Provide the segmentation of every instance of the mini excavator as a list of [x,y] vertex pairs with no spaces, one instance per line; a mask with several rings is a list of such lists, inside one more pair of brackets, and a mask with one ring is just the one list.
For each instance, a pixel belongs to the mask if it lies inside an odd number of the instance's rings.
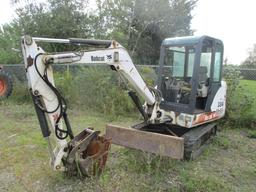
[[[116,41],[112,40],[78,39],[80,38],[60,39],[33,37],[27,35],[22,37],[21,43],[29,89],[32,97],[43,136],[47,140],[51,157],[51,164],[54,170],[61,170],[73,174],[91,175],[102,171],[106,162],[111,143],[162,155],[177,159],[194,159],[200,154],[206,143],[210,141],[216,133],[217,129],[216,121],[225,115],[226,101],[226,83],[222,79],[223,45],[222,41],[208,36],[190,36],[164,39],[161,46],[158,70],[158,79],[154,88],[148,87],[136,68],[126,49]],[[53,70],[52,65],[57,64],[105,64],[129,82],[133,90],[129,90],[129,95],[143,117],[143,122],[129,127],[124,127],[108,124],[106,128],[106,136],[100,136],[98,131],[87,128],[74,137],[68,117],[66,101],[54,85]],[[68,44],[75,46],[92,46],[96,49],[92,51],[73,51],[58,53],[47,53],[39,46],[40,42]]]

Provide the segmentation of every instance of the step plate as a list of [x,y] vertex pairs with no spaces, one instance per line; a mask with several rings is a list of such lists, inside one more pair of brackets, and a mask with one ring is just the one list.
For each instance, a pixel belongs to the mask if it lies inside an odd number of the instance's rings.
[[112,143],[115,144],[130,148],[141,150],[147,152],[153,153],[164,156],[168,156],[175,159],[183,159],[184,153],[184,139],[180,137],[166,135],[155,133],[142,131],[130,128],[124,127],[108,124],[106,127],[106,137],[108,138],[112,138]]

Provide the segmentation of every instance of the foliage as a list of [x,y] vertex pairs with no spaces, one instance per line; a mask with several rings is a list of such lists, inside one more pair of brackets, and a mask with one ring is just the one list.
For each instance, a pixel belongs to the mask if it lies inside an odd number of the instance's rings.
[[80,99],[79,94],[79,89],[82,87],[77,86],[77,82],[74,79],[73,75],[68,71],[64,71],[62,72],[55,72],[54,75],[55,83],[56,87],[60,93],[60,94],[64,96],[65,100],[67,101],[67,105],[71,107],[75,105],[73,104],[78,102],[77,101]]
[[121,115],[128,114],[134,112],[133,105],[125,90],[122,90],[119,84],[121,84],[119,79],[115,73],[111,73],[108,69],[101,67],[80,67],[74,76],[73,74],[66,72],[62,73],[58,73],[56,77],[56,85],[60,90],[68,102],[71,107],[79,106],[89,110],[101,112],[104,115],[113,118],[119,117]]
[[255,129],[253,130],[249,130],[248,133],[248,137],[251,138],[255,138],[256,140],[256,130]]
[[154,69],[150,67],[142,66],[144,67],[139,68],[138,70],[139,72],[142,76],[145,82],[148,86],[154,87],[154,86],[156,83],[157,79],[157,75]]
[[224,76],[225,80],[227,83],[228,90],[227,91],[227,108],[226,117],[229,123],[232,123],[238,125],[249,126],[251,125],[251,121],[254,119],[252,111],[254,102],[254,97],[250,94],[249,90],[246,90],[244,86],[241,83],[241,78],[240,73],[237,67],[226,65],[224,71]]
[[105,21],[105,31],[110,28],[114,29],[109,32],[109,36],[118,40],[128,48],[135,62],[141,64],[157,64],[159,56],[160,46],[163,39],[167,37],[190,35],[194,32],[190,29],[190,24],[192,17],[191,12],[197,2],[194,0],[152,0],[109,0],[107,1],[103,1],[102,6],[104,9],[103,17]]
[[[89,110],[100,112],[109,117],[115,119],[123,115],[133,114],[136,110],[132,102],[127,93],[127,90],[131,88],[124,82],[122,78],[108,68],[100,67],[78,67],[74,73],[70,73],[69,71],[55,73],[55,78],[56,86],[61,92],[71,108],[79,106]],[[155,71],[150,68],[144,68],[140,70],[146,82],[153,86],[154,84],[152,77],[156,77]]]
[[18,79],[14,76],[12,76],[14,83],[13,91],[11,96],[7,99],[10,100],[13,102],[20,104],[29,102],[33,102],[31,101],[31,97],[28,89],[26,84]]
[[[12,48],[20,49],[20,37],[26,34],[33,36],[47,37],[64,38],[76,37],[85,38],[90,38],[91,33],[89,28],[91,20],[85,11],[88,5],[87,0],[49,0],[45,3],[39,3],[35,1],[28,1],[24,0],[22,1],[18,1],[15,3],[20,4],[16,10],[17,18],[12,21],[11,23],[3,25],[0,29],[0,63],[20,63],[22,60],[21,53],[14,52]],[[62,51],[69,50],[74,47],[70,46],[57,44],[53,44],[49,45],[45,45],[46,50],[51,52],[54,51]]]
[[[20,48],[19,41],[21,35],[28,34],[34,36],[64,38],[76,37],[83,38],[106,38],[115,39],[125,46],[130,52],[135,62],[141,64],[157,64],[159,56],[160,45],[163,38],[168,37],[186,35],[191,35],[190,23],[192,18],[191,11],[196,4],[196,0],[146,0],[96,0],[97,9],[90,9],[88,0],[49,0],[39,3],[35,1],[25,0],[13,0],[14,4],[18,5],[16,10],[17,18],[10,23],[5,25],[0,32],[0,43],[6,45],[5,50],[0,49],[0,63],[17,63],[22,60],[19,54],[12,51],[12,48]],[[48,51],[62,51],[69,50],[75,47],[64,45],[52,44],[46,46]]]
[[[64,68],[62,65],[59,69],[54,66],[54,78],[56,87],[64,97],[66,100],[69,108],[74,108],[87,109],[95,112],[99,112],[112,119],[116,119],[122,116],[129,116],[137,111],[132,101],[128,95],[129,84],[123,81],[124,79],[119,76],[115,71],[111,71],[110,69],[103,66],[96,67],[90,66],[92,67],[73,66],[69,68]],[[14,91],[10,98],[10,100],[16,103],[31,103],[31,98],[27,86],[27,82],[20,80],[13,75],[14,81]],[[139,69],[140,72],[146,83],[150,86],[154,85],[156,78],[156,73],[152,68],[144,67]]]
[[125,114],[130,113],[134,111],[133,106],[127,94],[124,90],[121,90],[118,84],[122,84],[118,78],[115,73],[108,72],[108,69],[93,67],[89,67],[91,68],[86,68],[82,70],[78,76],[78,86],[84,88],[79,90],[80,97],[82,95],[81,101],[88,101],[90,103],[88,107],[99,111],[106,115],[119,116]]
[[29,2],[24,5],[16,9],[16,13],[19,17],[13,22],[17,24],[17,28],[21,31],[22,34],[27,34],[45,37],[57,37],[61,38],[72,37],[85,37],[87,30],[86,26],[87,16],[83,11],[87,6],[86,0],[49,0],[45,3]]
[[114,119],[118,118],[121,115],[125,115],[130,114],[135,112],[133,105],[125,90],[118,84],[121,84],[119,79],[116,73],[111,73],[111,71],[105,68],[101,67],[78,67],[74,73],[70,73],[69,71],[57,72],[55,74],[55,83],[57,88],[63,96],[67,102],[69,108],[77,108],[79,105],[79,108],[87,109],[91,111],[96,111],[101,113],[109,118]]
[[23,60],[21,58],[21,53],[17,53],[19,52],[13,50],[13,48],[17,48],[16,49],[20,47],[19,42],[20,44],[20,34],[16,27],[17,26],[13,23],[11,24],[6,24],[2,26],[2,29],[0,26],[0,63],[5,64],[5,63],[9,63],[13,64],[19,63]]
[[251,68],[255,69],[256,67],[256,44],[254,44],[253,48],[248,51],[248,55],[250,55],[244,60],[246,61],[242,62],[241,67],[246,68]]

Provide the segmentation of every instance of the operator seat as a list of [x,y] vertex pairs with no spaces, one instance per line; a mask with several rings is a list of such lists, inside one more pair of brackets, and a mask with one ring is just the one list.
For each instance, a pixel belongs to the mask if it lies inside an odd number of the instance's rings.
[[163,98],[167,101],[171,102],[175,102],[178,94],[179,90],[177,87],[177,83],[175,79],[167,76],[165,77],[164,77],[162,82],[161,89]]
[[208,81],[207,71],[207,67],[205,66],[200,66],[199,69],[198,78],[199,86],[198,84],[197,95],[199,97],[207,97],[208,93],[208,84],[207,79]]

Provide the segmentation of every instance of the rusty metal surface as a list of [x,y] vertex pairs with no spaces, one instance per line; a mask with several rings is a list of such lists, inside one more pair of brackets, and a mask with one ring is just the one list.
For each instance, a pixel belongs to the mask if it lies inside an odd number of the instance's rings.
[[67,150],[69,151],[67,158],[63,159],[66,169],[68,175],[75,175],[79,174],[82,176],[91,176],[101,174],[104,168],[106,163],[109,150],[110,149],[111,139],[106,138],[105,136],[100,136],[98,131],[94,131],[90,129],[86,129],[77,135],[69,142]]
[[34,60],[29,54],[29,57],[27,59],[27,64],[28,64],[27,68],[28,68],[33,65],[34,61]]
[[99,136],[89,144],[86,150],[85,152],[84,150],[83,156],[86,158],[80,158],[78,164],[79,162],[80,169],[84,175],[90,176],[93,175],[93,176],[98,175],[102,173],[105,167],[108,155],[108,153],[110,149],[111,139],[106,138],[103,136]]
[[126,147],[137,149],[147,152],[158,154],[164,156],[168,156],[172,158],[179,159],[183,159],[184,151],[184,139],[180,137],[166,135],[137,130],[130,128],[122,127],[114,125],[108,124],[106,127],[106,136],[111,138],[112,139],[112,143]]

